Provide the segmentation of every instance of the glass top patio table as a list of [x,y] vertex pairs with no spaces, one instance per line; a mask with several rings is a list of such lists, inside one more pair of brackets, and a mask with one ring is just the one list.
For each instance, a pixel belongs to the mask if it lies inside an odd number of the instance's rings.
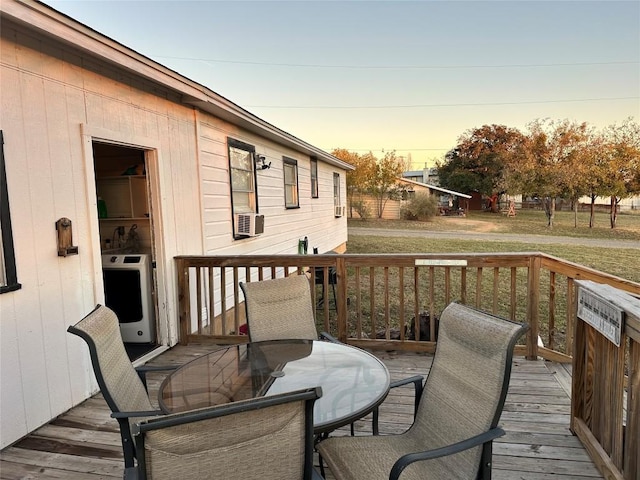
[[184,411],[310,387],[321,386],[323,396],[316,401],[314,411],[314,429],[316,434],[329,432],[365,416],[383,401],[389,390],[390,377],[386,366],[378,359],[366,351],[344,344],[316,340],[276,340],[235,345],[218,349],[185,364],[166,377],[159,390],[159,404],[161,409],[167,413]]

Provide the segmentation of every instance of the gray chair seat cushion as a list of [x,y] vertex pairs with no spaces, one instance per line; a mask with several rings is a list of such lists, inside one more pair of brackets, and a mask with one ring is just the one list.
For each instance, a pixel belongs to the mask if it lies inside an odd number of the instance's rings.
[[[323,441],[318,447],[318,451],[325,459],[337,480],[349,479],[354,480],[388,480],[390,472],[395,462],[406,453],[428,450],[435,447],[421,444],[410,434],[388,436],[336,437]],[[401,476],[401,480],[439,480],[461,478],[450,465],[456,464],[454,456],[415,463],[408,467]]]

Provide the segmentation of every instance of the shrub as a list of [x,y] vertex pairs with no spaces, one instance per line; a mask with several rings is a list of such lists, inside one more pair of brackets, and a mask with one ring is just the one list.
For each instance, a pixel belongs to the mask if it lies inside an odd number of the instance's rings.
[[351,206],[358,214],[362,220],[366,220],[366,219],[370,218],[371,214],[370,209],[366,202],[362,200],[355,200],[351,202]]
[[416,192],[415,196],[402,207],[401,212],[402,219],[424,221],[437,215],[438,208],[436,196],[432,195],[428,193]]

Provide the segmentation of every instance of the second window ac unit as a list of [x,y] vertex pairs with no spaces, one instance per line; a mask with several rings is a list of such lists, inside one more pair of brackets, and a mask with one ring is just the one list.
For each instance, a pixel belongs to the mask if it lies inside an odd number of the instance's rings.
[[236,231],[238,235],[252,236],[256,236],[264,233],[264,215],[261,215],[253,213],[243,213],[239,214],[236,214]]
[[337,217],[341,217],[345,215],[345,206],[334,206],[334,216]]

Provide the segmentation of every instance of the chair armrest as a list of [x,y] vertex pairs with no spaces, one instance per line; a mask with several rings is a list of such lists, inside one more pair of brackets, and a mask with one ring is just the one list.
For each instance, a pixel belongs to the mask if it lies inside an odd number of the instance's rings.
[[152,371],[170,371],[175,370],[179,367],[175,365],[142,365],[135,368],[137,372],[146,373]]
[[396,381],[390,383],[390,389],[395,388],[413,383],[415,391],[414,404],[414,416],[417,411],[420,401],[422,395],[423,387],[423,383],[424,377],[420,375],[408,377],[407,378]]
[[324,332],[324,331],[319,334],[320,339],[327,340],[332,343],[343,343],[336,338],[327,332]]
[[146,374],[150,372],[170,371],[177,370],[178,366],[167,365],[163,366],[157,365],[142,365],[135,368],[136,372],[140,378],[144,386],[145,390],[147,390]]
[[[424,377],[420,375],[416,375],[396,381],[390,383],[390,389],[395,388],[413,383],[415,388],[414,405],[414,418],[417,411],[423,390],[423,383]],[[373,411],[373,426],[372,424],[373,435],[379,435],[379,407],[376,407]],[[354,435],[353,428],[352,430],[352,436]]]
[[403,470],[408,466],[414,462],[428,460],[450,455],[491,442],[496,438],[503,436],[505,433],[503,429],[498,426],[490,430],[448,446],[442,447],[427,451],[407,454],[398,459],[393,466],[389,475],[389,480],[398,480]]
[[161,410],[153,410],[151,411],[139,411],[117,412],[112,412],[110,416],[116,419],[126,419],[139,417],[162,416],[167,415]]
[[412,383],[415,383],[416,389],[420,388],[419,389],[421,393],[422,389],[422,382],[425,378],[421,375],[417,375],[409,377],[399,380],[390,382],[390,388],[394,388]]

